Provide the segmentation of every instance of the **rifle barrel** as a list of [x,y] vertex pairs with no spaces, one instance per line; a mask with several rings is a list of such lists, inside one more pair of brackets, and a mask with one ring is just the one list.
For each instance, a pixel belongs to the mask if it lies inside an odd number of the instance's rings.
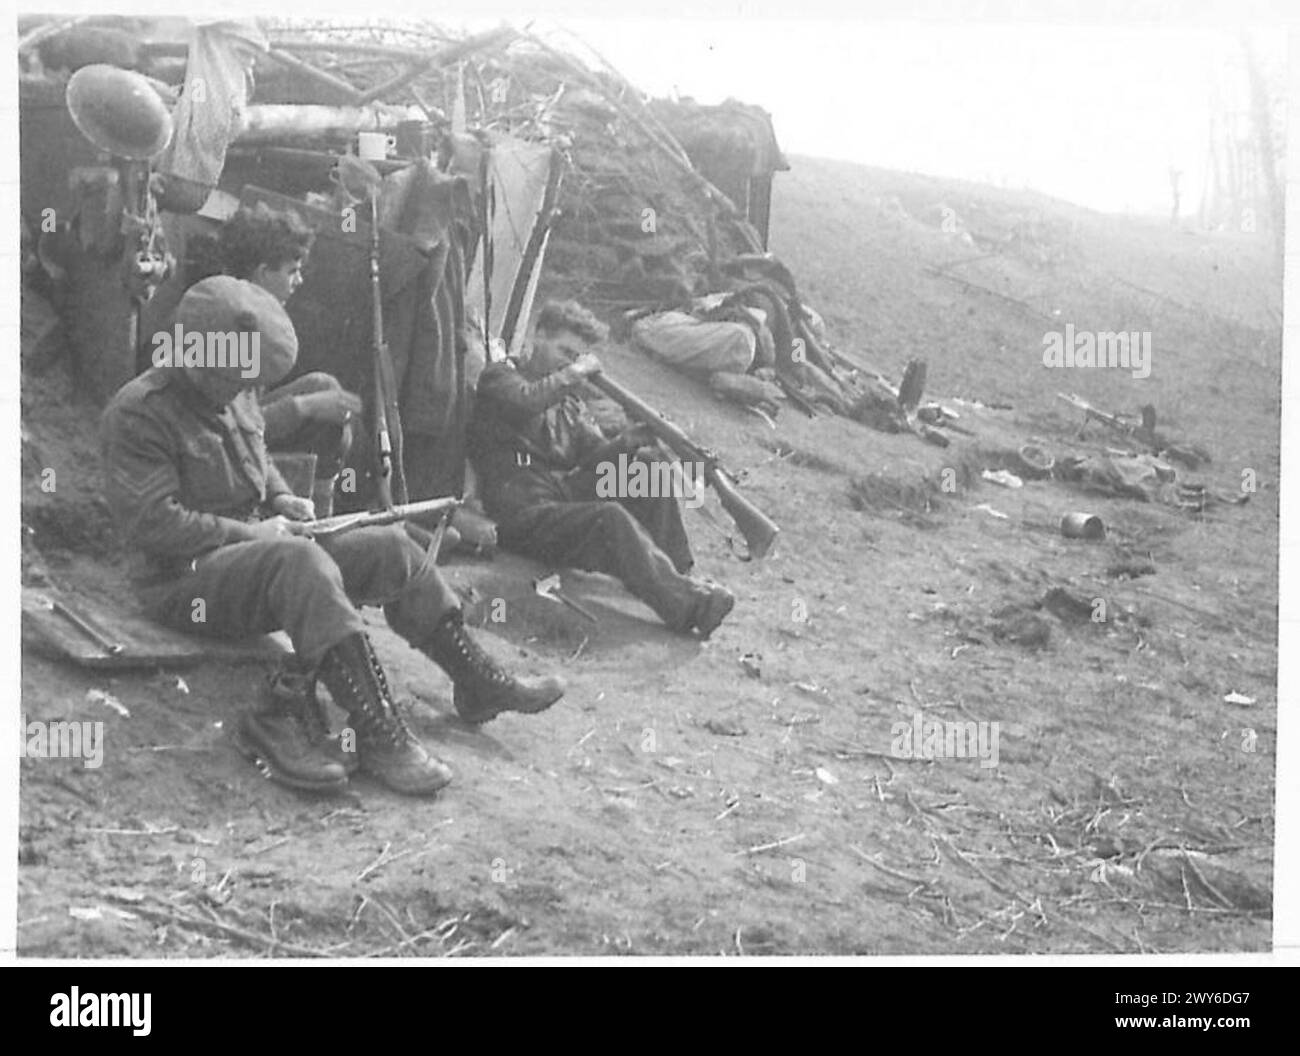
[[657,436],[671,447],[678,456],[689,461],[698,461],[704,463],[706,480],[712,485],[720,501],[746,540],[751,558],[762,558],[769,550],[780,530],[778,526],[735,488],[734,483],[712,454],[692,440],[683,430],[646,402],[618,383],[599,372],[586,379],[620,404],[631,416],[650,426]]

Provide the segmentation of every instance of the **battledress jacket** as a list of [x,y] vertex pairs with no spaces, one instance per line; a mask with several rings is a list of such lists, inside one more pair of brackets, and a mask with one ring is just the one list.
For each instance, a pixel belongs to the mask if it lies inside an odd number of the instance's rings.
[[470,433],[470,452],[481,483],[489,512],[500,505],[505,492],[534,491],[546,478],[576,469],[608,440],[578,394],[585,388],[582,379],[571,381],[558,370],[534,382],[521,373],[510,360],[487,365],[478,381],[475,414]]
[[171,578],[197,556],[225,544],[254,538],[251,525],[260,519],[277,496],[292,493],[268,456],[264,437],[265,425],[254,390],[244,390],[225,408],[217,408],[184,381],[175,368],[151,368],[121,388],[105,410],[101,428],[107,504],[123,539],[140,553],[131,574],[136,581],[153,582]]

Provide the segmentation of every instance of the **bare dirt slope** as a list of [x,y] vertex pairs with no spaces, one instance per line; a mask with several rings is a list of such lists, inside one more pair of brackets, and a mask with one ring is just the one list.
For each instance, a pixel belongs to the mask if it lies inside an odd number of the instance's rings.
[[[28,655],[23,672],[26,718],[101,718],[108,727],[104,763],[23,761],[19,948],[37,956],[194,956],[1063,952],[1257,950],[1269,947],[1275,760],[1276,579],[1280,288],[1268,277],[1260,241],[1238,234],[1193,235],[1107,217],[1035,196],[800,158],[777,187],[772,239],[840,346],[895,377],[913,355],[929,361],[928,395],[1006,406],[982,411],[954,402],[979,437],[956,436],[948,451],[841,420],[784,413],[774,430],[624,350],[607,354],[608,369],[747,472],[747,492],[784,527],[776,554],[763,563],[741,563],[703,517],[688,515],[700,567],[738,592],[736,613],[705,646],[666,635],[637,604],[593,577],[565,577],[572,590],[611,609],[597,628],[508,606],[492,647],[524,668],[563,670],[571,685],[566,700],[541,718],[505,717],[476,733],[450,718],[449,685],[438,671],[377,625],[377,643],[418,730],[439,744],[459,778],[436,802],[407,801],[360,781],[345,799],[311,800],[265,782],[230,746],[226,733],[262,674],[215,664],[176,674],[96,677]],[[1239,492],[1245,468],[1259,483],[1250,503],[1191,515],[1161,506],[1081,496],[1050,480],[1011,492],[978,479],[999,449],[1033,438],[1059,456],[1116,443],[1053,397],[1061,390],[1126,413],[1153,402],[1164,430],[1209,447],[1215,459],[1199,476],[1222,492]],[[1070,321],[1079,329],[1151,329],[1152,375],[1043,369],[1042,333]],[[924,718],[999,723],[999,763],[891,758],[892,726]],[[69,436],[91,412],[32,391],[25,419],[46,460],[86,461]],[[55,574],[102,581],[105,560],[88,540],[57,531],[30,490],[26,513],[41,523]],[[1111,529],[1101,544],[1062,539],[1054,527],[1065,510],[1095,511]],[[949,271],[1022,303],[974,290],[927,271],[986,253]],[[130,708],[129,719],[86,699],[98,687]]]

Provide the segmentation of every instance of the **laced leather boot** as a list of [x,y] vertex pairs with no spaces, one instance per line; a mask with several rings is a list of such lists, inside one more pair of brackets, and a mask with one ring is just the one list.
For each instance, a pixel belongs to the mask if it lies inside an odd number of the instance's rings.
[[699,584],[705,595],[696,606],[690,618],[693,627],[702,640],[707,640],[733,609],[736,599],[732,593],[720,585],[703,579]]
[[337,792],[346,788],[349,772],[340,754],[332,751],[323,736],[315,708],[309,707],[307,695],[285,688],[280,679],[298,677],[282,672],[273,675],[258,708],[241,714],[234,736],[237,747],[256,764],[264,776],[286,786],[306,791]]
[[566,687],[558,678],[518,679],[503,671],[465,630],[461,610],[452,610],[440,621],[429,639],[419,644],[419,648],[447,672],[454,685],[453,701],[456,711],[463,720],[474,725],[485,723],[503,712],[538,713],[548,708],[561,698]]
[[347,775],[351,776],[359,767],[358,753],[354,750],[344,750],[340,736],[332,734],[325,708],[316,692],[317,677],[315,671],[295,666],[278,669],[269,676],[263,697],[267,710],[291,710],[296,712],[326,758],[341,765]]
[[360,770],[395,791],[412,795],[432,795],[451,781],[452,773],[449,767],[431,754],[411,732],[392,700],[386,677],[367,637],[357,632],[328,651],[321,664],[319,674],[335,703],[346,711],[356,735]]

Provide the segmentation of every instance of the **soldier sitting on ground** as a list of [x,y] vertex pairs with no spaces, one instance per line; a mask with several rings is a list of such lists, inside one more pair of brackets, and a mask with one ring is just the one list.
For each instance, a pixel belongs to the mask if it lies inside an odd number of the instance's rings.
[[[482,723],[504,711],[541,712],[562,696],[558,679],[516,680],[500,668],[466,632],[457,600],[425,553],[400,526],[368,527],[313,540],[303,522],[312,517],[311,501],[292,495],[267,455],[254,387],[277,382],[289,373],[298,354],[294,327],[276,297],[258,285],[220,275],[191,286],[179,304],[175,318],[184,335],[252,335],[259,351],[251,372],[243,362],[218,364],[213,340],[182,364],[156,365],[118,390],[103,416],[106,499],[122,537],[138,550],[133,580],[151,617],[187,632],[236,638],[284,629],[292,641],[303,692],[274,696],[263,708],[240,717],[240,741],[285,783],[316,790],[338,790],[357,767],[399,793],[431,794],[451,780],[451,771],[412,734],[396,706],[356,605],[381,605],[393,630],[444,669],[453,682],[455,710],[469,723]],[[318,677],[355,730],[355,753],[330,738],[314,692]]]
[[625,453],[648,461],[663,458],[651,434],[637,425],[609,441],[603,434],[580,395],[585,378],[600,371],[600,361],[587,349],[608,334],[603,324],[578,304],[549,302],[540,313],[530,354],[518,364],[508,360],[487,365],[478,381],[476,414],[470,430],[470,448],[486,511],[497,521],[500,546],[549,564],[607,573],[620,579],[631,593],[647,603],[672,630],[707,638],[734,608],[734,596],[722,587],[688,575],[694,564],[677,496],[601,498],[597,490],[598,466]]
[[[331,373],[311,371],[261,394],[260,401],[266,425],[266,445],[272,452],[309,451],[318,456],[312,497],[318,518],[332,515],[335,487],[352,445],[354,423],[359,419],[363,403],[357,395],[347,391]],[[314,235],[294,212],[274,210],[263,202],[254,207],[243,207],[223,226],[219,238],[219,255],[226,273],[260,286],[284,305],[303,282],[302,271]]]

